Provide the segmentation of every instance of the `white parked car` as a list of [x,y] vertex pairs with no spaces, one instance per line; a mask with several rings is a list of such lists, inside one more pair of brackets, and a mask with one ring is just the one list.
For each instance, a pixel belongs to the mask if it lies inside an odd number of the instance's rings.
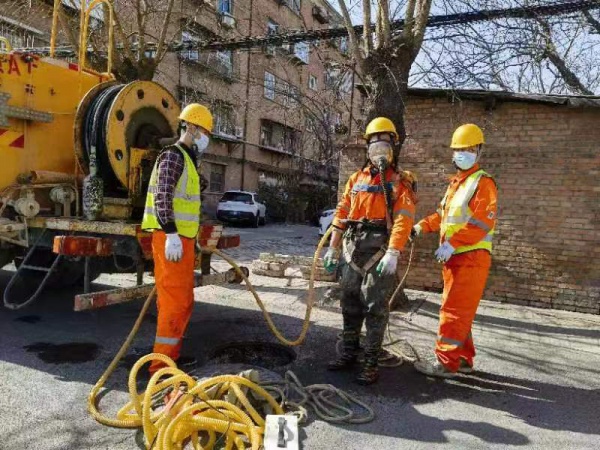
[[255,228],[266,223],[266,207],[256,193],[252,192],[231,190],[224,193],[218,204],[217,211],[217,218],[224,222],[242,222],[251,224]]
[[326,233],[328,229],[332,224],[335,212],[335,209],[327,209],[329,210],[324,210],[321,214],[319,218],[319,237],[321,237]]

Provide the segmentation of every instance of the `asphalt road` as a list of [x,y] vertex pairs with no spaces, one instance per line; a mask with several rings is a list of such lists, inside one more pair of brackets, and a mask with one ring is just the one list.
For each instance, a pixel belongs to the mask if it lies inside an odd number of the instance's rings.
[[[445,381],[429,379],[416,373],[409,362],[396,369],[383,369],[380,384],[366,388],[355,386],[351,374],[333,374],[324,370],[324,363],[334,355],[333,346],[342,321],[336,306],[315,309],[311,329],[304,345],[293,350],[293,361],[285,366],[287,352],[256,362],[267,368],[266,375],[279,376],[289,369],[294,370],[305,384],[331,383],[360,397],[374,408],[378,417],[370,425],[331,425],[311,417],[301,431],[302,449],[432,449],[439,448],[478,449],[523,448],[556,449],[600,449],[600,317],[483,302],[473,331],[478,350],[477,373]],[[2,308],[0,317],[0,449],[144,449],[140,432],[107,428],[93,421],[86,412],[86,397],[120,345],[137,316],[141,303],[135,302],[92,312],[72,312],[73,291],[55,290],[47,293],[28,309],[14,312]],[[275,342],[252,299],[242,286],[204,287],[196,290],[197,302],[184,345],[184,353],[198,357],[197,375],[236,371],[245,364],[226,364],[212,357],[215,350],[233,342]],[[317,243],[317,228],[269,225],[265,228],[230,230],[242,234],[242,248],[229,252],[239,260],[248,263],[262,251],[310,255]],[[307,283],[300,278],[276,279],[252,276],[276,323],[288,337],[295,337],[301,328]],[[395,314],[392,320],[393,336],[409,343],[422,355],[431,350],[435,334],[439,296],[411,290],[412,306],[423,305],[408,323]],[[127,400],[126,387],[127,368],[125,363],[110,381],[111,391],[102,398],[102,409],[113,413]],[[155,330],[155,315],[148,315],[126,362],[130,363],[150,348]],[[131,276],[103,276],[98,282],[107,285],[134,284]],[[0,286],[5,286],[11,274],[10,270],[0,271]]]

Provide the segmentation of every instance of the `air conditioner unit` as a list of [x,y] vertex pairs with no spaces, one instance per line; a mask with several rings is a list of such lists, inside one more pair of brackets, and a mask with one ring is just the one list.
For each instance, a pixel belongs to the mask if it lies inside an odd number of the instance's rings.
[[235,137],[239,139],[243,139],[244,137],[244,128],[240,126],[236,126],[235,129]]
[[226,27],[231,28],[235,27],[236,21],[234,17],[228,13],[222,13],[220,18],[221,22],[222,25]]

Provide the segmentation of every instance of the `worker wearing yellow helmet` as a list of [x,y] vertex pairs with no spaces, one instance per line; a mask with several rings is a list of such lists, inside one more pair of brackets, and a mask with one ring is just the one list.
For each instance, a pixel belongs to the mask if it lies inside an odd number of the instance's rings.
[[378,362],[382,349],[382,342],[389,315],[388,301],[396,286],[396,272],[399,255],[408,241],[414,218],[416,200],[412,185],[405,173],[397,171],[395,165],[394,146],[398,139],[397,131],[392,121],[382,116],[370,122],[366,130],[368,160],[364,167],[351,176],[336,210],[330,247],[324,258],[324,268],[330,272],[334,271],[338,264],[341,243],[345,264],[340,266],[341,273],[343,329],[342,336],[343,343],[341,355],[327,366],[329,370],[349,370],[357,363],[360,331],[364,322],[366,326],[365,352],[363,368],[357,378],[357,382],[364,385],[376,382],[378,378]]
[[452,160],[457,170],[437,211],[419,222],[413,229],[413,236],[423,233],[440,232],[440,244],[435,254],[436,259],[443,264],[443,274],[444,286],[440,311],[440,319],[434,359],[415,362],[415,368],[426,375],[449,378],[457,372],[472,373],[475,351],[471,330],[473,320],[485,287],[491,263],[492,240],[496,223],[497,205],[497,187],[492,177],[478,165],[482,152],[482,147],[485,141],[483,132],[476,124],[466,124],[457,128],[453,135],[450,147],[454,150]]
[[[181,121],[181,133],[177,143],[164,147],[159,155],[153,169],[148,190],[142,228],[153,233],[152,242],[158,311],[157,330],[153,352],[167,355],[177,362],[179,366],[193,365],[193,358],[180,358],[182,338],[192,313],[193,302],[195,252],[196,237],[199,231],[201,204],[200,196],[201,192],[200,177],[197,169],[199,160],[209,143],[209,137],[213,127],[213,116],[204,105],[194,103],[186,106],[178,117]],[[155,360],[149,369],[153,373],[163,365]]]

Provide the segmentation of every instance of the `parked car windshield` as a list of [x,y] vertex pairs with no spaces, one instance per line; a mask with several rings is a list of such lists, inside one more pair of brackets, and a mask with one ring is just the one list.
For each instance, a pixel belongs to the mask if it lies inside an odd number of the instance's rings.
[[252,203],[252,197],[250,194],[233,192],[226,192],[221,199],[220,202],[226,202],[228,201],[235,202]]

